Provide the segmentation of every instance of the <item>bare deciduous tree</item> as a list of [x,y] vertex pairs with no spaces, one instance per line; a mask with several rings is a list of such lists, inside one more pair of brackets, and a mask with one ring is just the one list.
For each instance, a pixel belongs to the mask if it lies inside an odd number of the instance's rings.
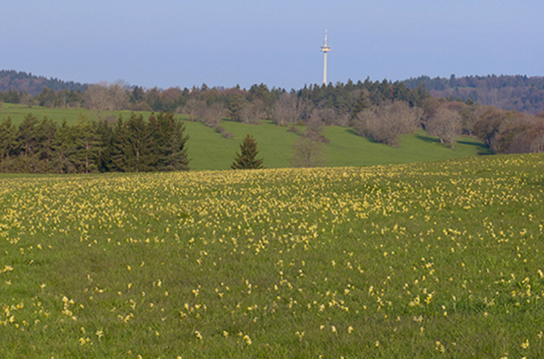
[[111,106],[109,99],[107,88],[107,84],[103,82],[102,83],[89,85],[85,90],[84,95],[84,99],[86,106],[90,109],[98,111],[99,117],[101,116],[101,112],[109,109]]
[[453,149],[455,137],[461,135],[462,125],[462,117],[458,112],[445,107],[440,107],[435,112],[428,120],[426,128],[430,135],[438,136],[441,143],[448,143]]
[[325,164],[324,152],[325,144],[321,142],[306,136],[300,136],[295,142],[293,146],[293,151],[292,155],[291,164],[294,167],[319,167]]
[[544,152],[544,121],[539,118],[523,114],[517,118],[507,127],[501,131],[498,142],[502,145],[497,150],[497,152],[510,153],[539,153]]
[[[20,99],[20,103],[25,105],[28,107],[32,107],[32,106],[34,103],[34,101],[31,95],[26,92],[25,92],[21,94]],[[49,107],[53,107],[51,106],[46,106]]]
[[277,125],[284,126],[296,122],[298,117],[297,112],[296,99],[291,94],[287,93],[283,93],[278,100],[274,105],[272,109],[272,116],[273,120]]
[[252,101],[253,107],[253,115],[255,120],[262,120],[269,119],[270,117],[270,108],[266,105],[264,101],[260,99],[256,99]]
[[409,104],[403,101],[395,101],[395,102],[382,105],[378,107],[373,107],[359,112],[353,122],[353,127],[356,133],[363,136],[368,137],[376,142],[396,146],[398,143],[398,135],[412,133],[417,127],[421,118],[422,113],[421,109],[409,107]]
[[182,113],[185,114],[189,115],[189,120],[192,121],[196,121],[197,119],[197,110],[199,105],[199,101],[194,97],[191,96],[187,101],[185,105],[181,110]]
[[349,124],[350,113],[343,113],[343,114],[336,110],[332,108],[325,108],[313,109],[310,116],[315,116],[324,122],[325,125],[330,126],[345,126]]
[[249,123],[254,124],[259,122],[257,121],[268,118],[268,114],[267,114],[264,102],[260,99],[256,99],[253,103],[247,103],[240,109],[239,114],[240,121],[244,123]]
[[209,107],[204,101],[199,101],[196,105],[195,113],[206,126],[211,127],[215,127],[219,126],[220,122],[226,115],[226,110],[221,103],[215,103]]
[[108,88],[108,93],[111,103],[111,108],[114,110],[123,110],[128,108],[129,100],[130,96],[127,90],[119,84],[110,84]]
[[306,99],[298,97],[292,93],[283,93],[273,106],[271,115],[273,121],[277,124],[281,126],[287,126],[291,124],[294,124],[301,119],[301,117],[308,109],[309,105],[309,101]]
[[306,131],[294,142],[291,164],[295,167],[316,167],[323,166],[325,163],[324,153],[325,145],[331,141],[321,133],[325,127],[325,123],[320,115],[320,111],[312,111],[312,113],[307,121],[306,119]]
[[101,83],[89,85],[85,90],[84,95],[84,100],[87,107],[94,110],[98,111],[99,117],[101,117],[101,112],[105,111],[120,110],[126,109],[128,107],[129,97],[127,90],[122,87],[118,84],[109,84],[105,82],[101,82]]
[[322,114],[320,110],[313,110],[310,116],[306,121],[306,132],[302,135],[316,141],[324,143],[328,143],[331,141],[321,133],[325,129],[326,125],[321,115]]
[[544,152],[544,133],[535,137],[532,141],[530,145],[530,148],[531,152],[536,153],[540,153]]

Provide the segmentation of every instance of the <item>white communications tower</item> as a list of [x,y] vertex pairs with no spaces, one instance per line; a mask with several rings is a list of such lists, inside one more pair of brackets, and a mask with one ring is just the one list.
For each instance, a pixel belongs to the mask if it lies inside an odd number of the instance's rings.
[[327,85],[327,53],[331,51],[331,49],[327,44],[327,31],[326,29],[325,35],[324,46],[321,47],[321,51],[325,52],[324,53],[324,61],[323,80],[323,84],[326,85]]

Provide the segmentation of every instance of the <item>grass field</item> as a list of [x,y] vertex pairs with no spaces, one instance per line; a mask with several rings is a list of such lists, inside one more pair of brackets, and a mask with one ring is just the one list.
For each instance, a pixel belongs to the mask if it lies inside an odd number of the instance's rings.
[[544,157],[539,155],[477,157],[419,164],[354,168],[286,169],[148,174],[79,175],[0,178],[0,357],[5,358],[227,358],[434,358],[536,358],[544,356],[544,279],[543,242]]
[[[465,137],[459,139],[454,149],[443,146],[434,138],[427,136],[423,130],[413,135],[402,136],[400,146],[395,148],[370,141],[353,133],[351,129],[344,127],[327,127],[323,133],[331,140],[325,149],[325,165],[331,167],[362,166],[411,163],[456,158],[488,153],[481,143],[472,138]],[[284,168],[290,166],[293,145],[298,135],[290,132],[284,127],[280,127],[265,121],[260,125],[250,125],[224,120],[221,125],[234,136],[228,140],[214,130],[198,122],[185,121],[186,133],[191,137],[187,144],[189,155],[191,159],[190,168],[194,170],[222,170],[229,169],[241,143],[247,134],[253,135],[258,143],[258,148],[267,168]],[[37,107],[30,108],[20,105],[3,104],[0,108],[0,122],[9,114],[18,125],[30,111],[41,120],[44,116],[60,121],[64,119],[71,124],[77,123],[80,113],[95,121],[98,117],[97,112],[84,109],[53,109]],[[103,114],[104,117],[122,115],[127,120],[130,116],[130,111],[119,111]],[[150,112],[142,112],[145,118],[149,117]],[[178,118],[184,117],[178,114]]]
[[[38,106],[34,106],[30,107],[23,105],[16,104],[2,103],[0,107],[0,121],[2,121],[9,115],[12,119],[14,124],[20,124],[29,113],[31,113],[40,119],[47,117],[58,121],[59,123],[66,119],[68,124],[72,125],[77,123],[80,115],[84,115],[89,119],[96,121],[99,119],[97,110],[95,111],[83,108],[50,108]],[[102,113],[102,117],[105,118],[112,116],[118,117],[122,113],[126,118],[130,118],[131,111],[106,111]],[[151,112],[142,112],[147,117]]]

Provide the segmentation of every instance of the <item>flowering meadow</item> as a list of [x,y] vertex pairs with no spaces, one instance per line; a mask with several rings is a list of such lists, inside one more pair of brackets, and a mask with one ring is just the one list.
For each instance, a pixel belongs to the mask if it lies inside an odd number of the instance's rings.
[[468,358],[536,358],[544,356],[544,156],[538,155],[467,158],[432,163],[358,168],[288,169],[142,174],[0,177],[0,358],[245,358]]

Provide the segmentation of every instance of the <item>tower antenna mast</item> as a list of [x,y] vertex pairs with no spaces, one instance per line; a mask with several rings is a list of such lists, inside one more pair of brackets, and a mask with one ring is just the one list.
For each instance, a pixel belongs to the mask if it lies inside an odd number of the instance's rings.
[[327,83],[327,53],[331,51],[331,47],[328,46],[327,41],[327,28],[325,32],[324,46],[321,47],[321,50],[324,54],[324,62],[323,79],[323,83],[326,87]]

